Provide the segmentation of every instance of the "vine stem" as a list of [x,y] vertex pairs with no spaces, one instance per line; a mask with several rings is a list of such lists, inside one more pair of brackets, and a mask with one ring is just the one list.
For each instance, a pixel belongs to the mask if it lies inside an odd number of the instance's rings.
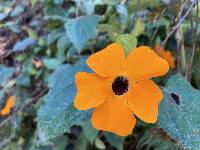
[[193,40],[192,53],[189,64],[187,68],[185,76],[188,81],[192,80],[191,79],[192,70],[192,66],[194,58],[195,50],[196,47],[197,33],[199,20],[198,19],[199,7],[197,2],[196,15],[196,21],[195,32],[194,34],[193,25],[193,21],[191,18],[191,23],[192,37]]
[[[185,53],[184,42],[184,38],[181,25],[177,28],[175,36],[177,43],[177,54],[178,52],[177,59],[177,70],[179,73],[180,69],[180,68],[182,69],[180,70],[184,72],[186,67],[186,60]],[[180,10],[178,15],[176,19],[177,19],[178,22],[181,18],[183,11],[183,9],[187,3],[187,0],[182,4],[182,7],[180,7]],[[184,0],[181,0],[181,4],[183,1]]]
[[190,6],[187,11],[183,16],[178,22],[167,35],[167,36],[163,41],[161,44],[160,48],[162,47],[166,47],[165,46],[167,42],[174,32],[178,29],[181,24],[185,19],[188,15],[193,7],[197,2],[198,1],[192,1],[192,2]]

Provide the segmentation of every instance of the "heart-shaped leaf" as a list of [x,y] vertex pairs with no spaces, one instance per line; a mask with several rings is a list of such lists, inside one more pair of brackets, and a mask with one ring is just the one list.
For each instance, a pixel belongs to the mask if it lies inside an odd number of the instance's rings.
[[200,91],[197,90],[192,87],[189,82],[185,80],[185,79],[182,75],[178,74],[176,74],[169,79],[167,83],[167,87],[163,89],[164,93],[164,99],[159,106],[158,126],[166,131],[173,138],[181,143],[186,149],[195,150],[199,150],[200,148],[200,108],[199,110],[200,102]]
[[50,139],[54,138],[65,133],[66,132],[68,132],[71,126],[77,124],[81,125],[82,124],[90,120],[91,110],[85,111],[81,111],[74,108],[73,103],[74,97],[76,93],[76,89],[74,83],[74,77],[77,72],[85,71],[90,73],[90,69],[84,64],[79,63],[72,66],[66,65],[58,67],[58,69],[50,76],[49,81],[48,79],[50,89],[48,93],[44,98],[44,103],[39,109],[37,114],[39,139],[40,137],[41,141],[46,141]]

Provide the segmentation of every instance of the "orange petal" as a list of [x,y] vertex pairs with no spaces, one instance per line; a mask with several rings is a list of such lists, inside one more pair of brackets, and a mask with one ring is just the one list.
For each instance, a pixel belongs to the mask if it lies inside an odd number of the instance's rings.
[[135,117],[128,106],[128,105],[123,102],[122,101],[122,100],[114,96],[110,96],[105,102],[94,110],[91,119],[93,127],[99,130],[109,131],[121,136],[125,136],[131,134],[132,132],[132,130],[135,125],[136,121]]
[[2,109],[1,111],[1,115],[4,116],[9,114],[11,110],[12,109],[5,107],[7,108]]
[[15,104],[16,97],[14,96],[10,96],[8,100],[7,99],[7,103],[6,106],[10,108],[12,108]]
[[14,107],[16,98],[15,96],[10,96],[7,101],[3,109],[2,109],[0,113],[2,114],[0,115],[8,115],[10,112],[12,107],[13,108]]
[[133,80],[137,81],[153,77],[161,76],[167,73],[169,69],[169,65],[168,65],[167,61],[157,55],[153,50],[148,47],[144,46],[139,46],[141,47],[136,48],[128,55],[126,65],[126,69],[129,77]]
[[104,49],[92,55],[87,59],[87,63],[90,68],[98,74],[104,77],[112,76],[114,74],[118,73],[124,69],[124,66],[125,56],[123,48],[118,44],[116,43],[112,43],[114,44],[109,45]]
[[175,61],[173,56],[171,52],[169,51],[165,51],[164,48],[160,47],[160,45],[156,45],[155,48],[155,50],[158,55],[166,60],[171,68],[174,68],[175,66]]
[[175,66],[175,61],[173,57],[171,52],[169,51],[164,51],[163,53],[159,52],[158,51],[158,55],[166,60],[171,68],[174,68]]
[[147,79],[148,80],[141,81],[133,85],[128,93],[124,97],[124,99],[128,102],[129,106],[135,115],[139,117],[142,120],[148,123],[152,123],[156,122],[157,118],[158,110],[158,106],[163,97],[163,95],[161,91],[157,85],[151,80]]
[[77,95],[75,96],[74,105],[77,109],[84,110],[96,107],[103,103],[109,94],[108,90],[106,88],[106,79],[96,74],[87,73],[83,72],[80,72],[76,74],[75,81],[77,88]]
[[156,45],[155,48],[156,53],[163,53],[165,51],[164,48],[159,45]]
[[32,63],[33,63],[36,68],[39,69],[43,67],[43,65],[40,59],[33,59]]

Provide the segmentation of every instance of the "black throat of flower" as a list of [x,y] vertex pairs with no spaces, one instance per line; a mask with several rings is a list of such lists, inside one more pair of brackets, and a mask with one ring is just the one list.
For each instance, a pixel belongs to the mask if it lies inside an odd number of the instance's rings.
[[112,89],[115,94],[115,95],[120,96],[124,94],[128,91],[129,86],[129,82],[127,78],[123,76],[117,76],[114,80],[112,84]]

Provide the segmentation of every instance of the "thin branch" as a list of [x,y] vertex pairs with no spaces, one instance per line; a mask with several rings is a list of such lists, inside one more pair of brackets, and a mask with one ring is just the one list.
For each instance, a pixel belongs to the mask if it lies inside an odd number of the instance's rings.
[[186,66],[186,58],[185,51],[184,42],[184,38],[183,34],[182,29],[180,26],[177,30],[175,37],[176,37],[177,43],[178,58],[176,59],[178,60],[177,65],[178,66],[177,69],[179,72],[181,67],[181,71],[185,72]]
[[178,28],[182,22],[183,22],[190,12],[193,7],[197,2],[196,1],[192,1],[192,3],[185,14],[183,16],[176,25],[172,28],[171,32],[168,33],[166,38],[165,38],[161,44],[160,48],[161,47],[165,47],[166,44],[169,39],[172,35]]
[[177,18],[181,18],[181,16],[186,5],[190,0],[185,0],[185,1],[182,5],[182,7],[181,7],[177,16]]
[[[185,51],[184,44],[184,37],[182,32],[182,28],[180,25],[177,29],[177,31],[175,35],[175,36],[177,43],[177,55],[178,53],[177,58],[177,70],[179,73],[181,67],[181,71],[185,71],[186,65]],[[180,8],[180,9],[177,19],[178,23],[181,18],[183,11],[183,10],[185,6],[187,1],[185,1]]]
[[193,27],[194,27],[193,24],[193,19],[191,19],[192,37],[193,40],[192,53],[190,60],[190,62],[188,66],[187,71],[185,76],[188,81],[189,81],[191,80],[192,68],[193,61],[196,47],[197,33],[199,20],[198,19],[199,15],[198,17],[199,9],[198,3],[197,3],[196,7],[197,5],[196,12],[196,20],[195,33]]

